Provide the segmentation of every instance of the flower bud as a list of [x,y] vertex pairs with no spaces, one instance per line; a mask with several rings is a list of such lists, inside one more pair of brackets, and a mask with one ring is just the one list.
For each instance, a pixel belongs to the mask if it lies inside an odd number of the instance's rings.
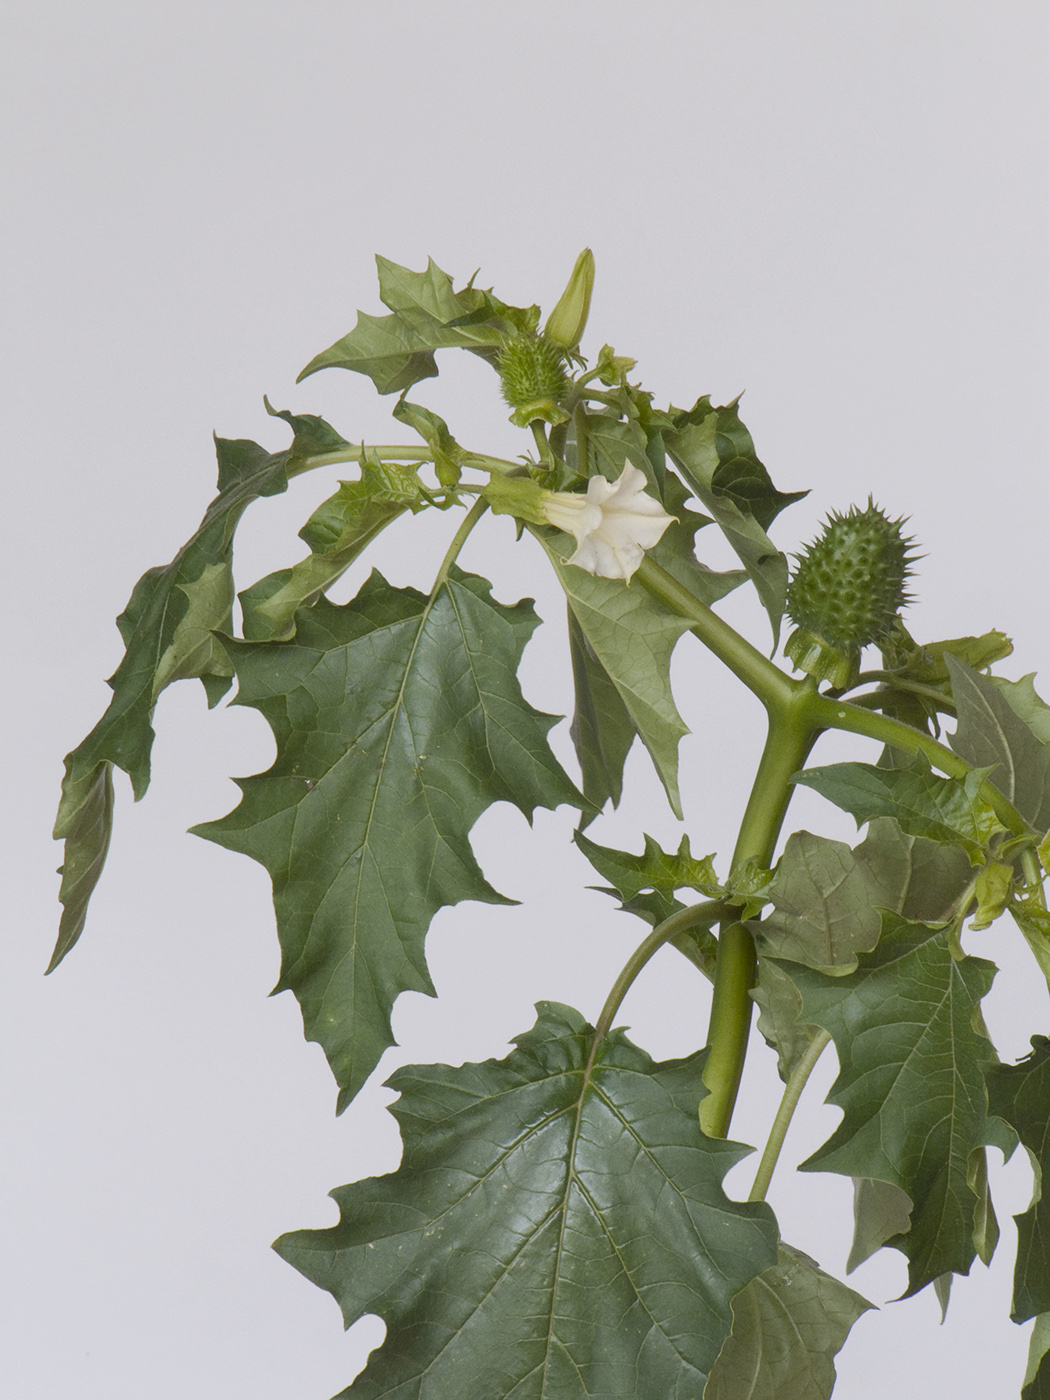
[[903,586],[910,573],[908,547],[911,541],[902,536],[903,520],[891,521],[870,499],[866,511],[851,507],[846,515],[831,514],[822,535],[800,556],[787,593],[787,611],[796,628],[784,650],[796,667],[840,689],[848,685],[858,669],[861,648],[889,636],[897,622],[899,610],[910,599]]
[[578,257],[568,284],[546,323],[544,331],[547,338],[571,351],[575,351],[579,345],[587,322],[594,280],[595,265],[592,251],[588,247]]

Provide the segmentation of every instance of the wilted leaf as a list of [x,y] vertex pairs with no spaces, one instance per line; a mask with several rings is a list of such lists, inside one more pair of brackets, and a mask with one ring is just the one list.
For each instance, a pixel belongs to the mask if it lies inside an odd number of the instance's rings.
[[732,1202],[722,1193],[721,1178],[745,1149],[701,1135],[697,1121],[702,1055],[657,1065],[616,1030],[594,1051],[592,1029],[570,1008],[540,1003],[538,1022],[503,1062],[401,1069],[389,1081],[402,1095],[392,1110],[402,1127],[405,1154],[399,1172],[333,1191],[341,1216],[337,1227],[286,1234],[275,1246],[282,1257],[338,1299],[347,1326],[365,1313],[377,1313],[387,1324],[387,1340],[344,1394],[345,1400],[372,1400],[399,1395],[420,1400],[598,1400],[699,1395],[731,1325],[731,1299],[776,1258],[776,1226],[767,1206]]
[[703,1400],[829,1400],[836,1380],[834,1360],[855,1321],[874,1306],[843,1283],[823,1272],[809,1257],[783,1244],[776,1264],[758,1276],[733,1300],[733,1327],[709,1379]]
[[582,800],[548,748],[546,735],[554,719],[531,708],[521,695],[515,673],[523,648],[538,620],[528,601],[508,608],[492,599],[487,581],[455,571],[430,599],[412,589],[394,590],[375,572],[352,602],[339,608],[323,598],[300,614],[294,643],[230,643],[240,685],[237,703],[258,707],[274,730],[279,752],[270,771],[241,781],[242,803],[224,819],[195,828],[196,833],[257,859],[271,872],[282,952],[281,990],[292,988],[301,1004],[307,1038],[321,1042],[340,1087],[339,1110],[347,1105],[393,1040],[389,1017],[395,999],[405,989],[433,993],[422,947],[426,930],[437,908],[467,899],[508,903],[485,881],[469,847],[468,832],[488,805],[505,799],[530,817],[533,809]]

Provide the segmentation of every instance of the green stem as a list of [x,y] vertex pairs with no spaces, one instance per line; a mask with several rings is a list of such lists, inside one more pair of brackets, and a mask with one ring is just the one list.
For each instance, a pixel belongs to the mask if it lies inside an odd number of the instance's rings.
[[[864,736],[914,756],[923,755],[932,766],[948,776],[962,780],[973,771],[973,766],[928,734],[887,715],[866,710],[849,702],[813,693],[806,698],[805,708],[811,722],[821,730],[836,729]],[[1004,826],[1015,835],[1030,835],[1031,828],[1017,810],[994,785],[986,779],[981,782],[979,790]]]
[[360,462],[366,455],[375,457],[382,461],[427,463],[433,460],[433,452],[428,446],[406,446],[386,444],[374,446],[356,446],[348,445],[344,448],[303,458],[292,464],[287,473],[289,479],[314,469],[328,465],[350,462]]
[[809,684],[789,677],[711,609],[647,555],[634,575],[647,590],[672,612],[690,621],[692,631],[768,708],[787,708],[799,692],[810,689]]
[[[932,686],[927,686],[920,683],[900,680],[893,682],[893,690],[903,691],[931,701],[939,709],[954,715],[956,708],[954,701]],[[851,695],[850,703],[861,707],[877,709],[893,698],[889,690],[880,690],[859,695]]]
[[[708,1037],[709,1051],[702,1076],[709,1092],[700,1105],[700,1127],[710,1137],[726,1137],[737,1097],[749,1038],[753,1005],[750,992],[756,980],[757,960],[753,936],[740,920],[724,925],[720,933]],[[769,730],[734,851],[732,869],[738,872],[749,860],[764,868],[769,865],[793,791],[792,777],[802,767],[820,731],[808,716],[807,701],[816,690],[813,681],[794,683],[790,703],[769,707]]]
[[436,576],[430,595],[432,599],[446,581],[450,569],[471,532],[488,508],[488,502],[480,497],[474,503],[456,531]]
[[551,470],[555,465],[547,437],[546,427],[543,421],[538,418],[530,422],[529,426],[531,430],[540,456],[540,460],[546,469]]
[[708,927],[724,916],[729,908],[725,901],[716,900],[702,902],[675,912],[659,924],[637,947],[619,974],[606,1000],[595,1027],[595,1041],[602,1039],[608,1032],[615,1016],[627,992],[641,971],[659,949],[681,934],[699,926]]
[[827,1031],[819,1030],[789,1076],[777,1113],[770,1131],[748,1200],[754,1202],[764,1200],[790,1123],[801,1094],[815,1065],[831,1038]]

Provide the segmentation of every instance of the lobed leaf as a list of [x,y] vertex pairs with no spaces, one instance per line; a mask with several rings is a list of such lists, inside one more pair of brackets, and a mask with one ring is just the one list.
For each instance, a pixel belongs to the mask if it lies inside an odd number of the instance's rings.
[[873,950],[881,933],[881,910],[890,910],[912,919],[936,921],[948,920],[971,875],[968,861],[958,847],[906,833],[888,817],[874,817],[865,841],[855,848],[802,830],[790,836],[767,893],[774,907],[762,921],[752,925],[763,953],[829,972],[844,973],[856,969],[858,954]]
[[784,611],[788,579],[788,561],[767,536],[767,528],[786,505],[805,496],[807,492],[785,494],[777,491],[756,455],[751,437],[739,418],[735,404],[716,409],[705,396],[690,411],[676,415],[676,431],[664,434],[664,445],[689,486],[717,522],[754,583],[777,638]]
[[834,1361],[856,1319],[874,1306],[853,1290],[821,1270],[814,1261],[800,1251],[781,1244],[776,1264],[754,1278],[733,1300],[733,1328],[720,1353],[705,1390],[703,1400],[829,1400],[836,1381]]
[[1036,1318],[1030,1341],[1029,1355],[1020,1400],[1050,1400],[1050,1314],[1042,1314]]
[[887,1182],[868,1178],[854,1178],[854,1235],[847,1263],[847,1273],[851,1272],[895,1236],[905,1234],[910,1228],[912,1202],[905,1191]]
[[637,733],[628,708],[610,675],[598,659],[571,606],[567,605],[568,638],[574,683],[574,710],[570,733],[580,766],[582,792],[594,811],[600,811],[608,800],[616,807],[621,799],[624,765]]
[[[528,527],[544,548],[564,589],[574,626],[570,626],[577,700],[573,736],[586,784],[584,793],[596,808],[610,798],[617,802],[622,788],[623,763],[630,747],[627,726],[644,742],[676,815],[682,817],[677,777],[678,744],[687,731],[671,692],[670,661],[676,642],[690,628],[687,620],[670,613],[644,589],[593,575],[567,562],[575,546],[571,537],[550,527]],[[743,576],[737,571],[715,572],[698,563],[692,551],[692,534],[706,520],[684,509],[685,492],[680,483],[668,473],[667,508],[679,516],[650,555],[704,602],[713,603],[737,587]],[[598,714],[610,715],[613,727],[608,735],[599,727]],[[628,456],[624,455],[616,469],[609,458],[609,471],[617,476]]]
[[1015,1268],[1012,1319],[1019,1323],[1039,1314],[1050,1313],[1050,1199],[1043,1193],[1042,1182],[1050,1171],[1050,1040],[1042,1036],[1034,1036],[1030,1055],[1014,1066],[997,1065],[989,1072],[988,1085],[991,1112],[1002,1118],[1017,1134],[1031,1158],[1035,1179],[1032,1203],[1027,1211],[1016,1217],[1018,1232],[1018,1250]]
[[962,780],[940,776],[918,763],[907,769],[890,769],[852,762],[811,769],[795,774],[791,781],[809,786],[853,816],[859,826],[878,816],[893,817],[907,834],[962,846],[975,866],[982,864],[990,837],[1005,830],[979,790],[985,771],[972,771]]
[[64,908],[49,971],[58,965],[83,931],[89,899],[100,875],[110,839],[113,804],[111,769],[116,765],[129,775],[137,801],[149,786],[153,711],[159,693],[174,680],[199,676],[213,705],[228,688],[233,667],[213,634],[229,627],[233,596],[232,537],[242,513],[254,499],[284,492],[297,447],[273,455],[251,441],[217,439],[218,491],[194,534],[168,565],[150,569],[136,584],[127,607],[117,621],[127,652],[108,683],[115,693],[104,715],[80,745],[66,757],[62,795],[53,836],[67,841],[60,894]]
[[298,534],[310,546],[311,554],[292,568],[282,569],[263,578],[240,594],[244,638],[253,641],[286,641],[295,635],[295,615],[301,607],[311,606],[338,579],[377,535],[407,510],[419,510],[425,501],[417,474],[414,468],[380,461],[366,453],[362,460],[360,480],[340,482],[337,492],[317,508]]
[[731,1326],[733,1297],[776,1259],[776,1226],[768,1206],[730,1201],[720,1185],[725,1173],[748,1149],[703,1137],[696,1122],[703,1054],[657,1065],[616,1030],[595,1047],[591,1028],[571,1008],[541,1002],[536,1025],[503,1061],[401,1069],[389,1081],[402,1095],[392,1110],[401,1125],[405,1156],[398,1172],[334,1190],[341,1221],[331,1229],[297,1231],[276,1241],[277,1253],[338,1300],[347,1326],[365,1313],[377,1313],[387,1324],[387,1338],[342,1400],[446,1400],[454,1395],[489,1400],[620,1400],[641,1395],[697,1400]]
[[856,969],[858,954],[874,949],[881,932],[881,910],[890,910],[916,920],[948,920],[969,880],[970,864],[960,848],[905,834],[889,817],[873,818],[865,841],[852,850],[843,843],[801,831],[790,836],[767,892],[773,907],[760,922],[750,923],[759,954],[758,981],[752,995],[760,1008],[758,1029],[778,1055],[778,1070],[785,1081],[808,1047],[813,1031],[798,1020],[802,1002],[789,974],[774,961],[780,956],[836,976]]
[[433,992],[423,950],[425,931],[438,908],[466,899],[510,903],[486,882],[469,847],[468,833],[481,813],[495,801],[511,801],[528,817],[535,808],[582,801],[546,743],[554,717],[540,714],[523,699],[515,674],[522,651],[538,620],[528,600],[509,608],[492,599],[487,581],[455,570],[429,598],[412,589],[395,589],[374,572],[351,603],[338,607],[323,599],[298,615],[296,638],[289,643],[229,643],[240,687],[237,702],[260,709],[276,735],[278,755],[268,772],[240,781],[242,803],[223,819],[195,828],[196,833],[259,860],[271,874],[283,959],[277,990],[292,989],[301,1004],[307,1038],[322,1044],[340,1088],[339,1111],[347,1106],[393,1040],[389,1014],[401,991]]
[[472,285],[455,292],[450,277],[430,259],[426,271],[417,273],[377,256],[381,299],[393,314],[379,317],[360,312],[354,329],[308,363],[298,377],[299,381],[325,367],[340,367],[367,375],[381,394],[402,393],[420,380],[438,374],[433,352],[442,348],[465,348],[494,360],[515,322],[500,303]]
[[1050,828],[1050,745],[1040,740],[1025,721],[1014,710],[1002,688],[990,678],[979,674],[949,655],[946,660],[951,675],[952,691],[958,714],[958,726],[949,741],[954,751],[976,767],[984,769],[994,784],[1037,832],[1044,833]]
[[1002,1135],[988,1115],[985,1075],[996,1060],[980,1016],[980,1002],[991,986],[996,968],[987,961],[953,954],[948,929],[886,913],[879,946],[861,957],[856,971],[843,977],[828,977],[815,970],[793,965],[788,970],[802,993],[802,1017],[832,1034],[842,1069],[827,1100],[843,1109],[844,1119],[826,1144],[801,1165],[803,1170],[825,1170],[888,1183],[907,1193],[913,1203],[910,1231],[887,1241],[909,1258],[909,1296],[945,1272],[967,1273],[975,1253],[974,1230],[987,1230],[979,1217],[988,1209],[974,1161],[987,1143],[1002,1143]]

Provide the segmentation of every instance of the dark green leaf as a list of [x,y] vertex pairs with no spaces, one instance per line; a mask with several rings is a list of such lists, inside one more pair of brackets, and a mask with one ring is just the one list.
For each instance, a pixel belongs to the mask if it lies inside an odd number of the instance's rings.
[[198,676],[205,682],[209,703],[214,704],[227,689],[233,667],[212,632],[229,628],[233,589],[231,562],[233,533],[245,508],[255,499],[285,491],[290,452],[271,454],[251,441],[217,439],[219,493],[206,512],[199,528],[168,565],[149,570],[136,585],[128,605],[117,621],[127,652],[109,683],[115,693],[102,719],[66,760],[66,771],[54,835],[72,842],[66,853],[61,896],[65,905],[51,968],[74,946],[84,927],[88,900],[100,874],[109,840],[112,816],[111,765],[118,766],[130,776],[136,800],[142,797],[149,785],[153,710],[159,692],[175,679]]
[[804,1170],[823,1170],[887,1182],[906,1192],[913,1202],[910,1231],[888,1241],[909,1258],[909,1295],[947,1271],[967,1273],[975,1253],[974,1234],[984,1207],[972,1161],[986,1144],[1002,1140],[988,1114],[985,1075],[996,1059],[980,1018],[980,1001],[990,988],[995,966],[983,960],[954,956],[948,930],[886,913],[878,947],[860,958],[857,972],[834,978],[797,965],[788,968],[803,997],[802,1017],[832,1034],[842,1069],[827,1100],[843,1109],[845,1117],[828,1142],[803,1164]]
[[1050,1041],[1041,1036],[1034,1036],[1030,1055],[1015,1066],[994,1066],[988,1077],[990,1111],[1000,1117],[1014,1129],[1031,1157],[1035,1178],[1033,1200],[1028,1210],[1016,1218],[1018,1230],[1018,1251],[1015,1269],[1012,1319],[1020,1323],[1038,1314],[1050,1313],[1050,1196],[1043,1193],[1042,1182],[1050,1171]]
[[440,416],[421,406],[410,403],[403,396],[393,410],[394,418],[410,427],[422,437],[432,452],[436,474],[441,485],[447,488],[455,487],[460,478],[462,461],[466,452],[451,434],[446,423]]
[[483,878],[470,849],[468,833],[481,813],[495,801],[508,800],[529,816],[535,808],[582,800],[549,749],[546,736],[553,721],[524,702],[515,675],[522,650],[538,621],[528,601],[509,607],[493,601],[486,581],[455,570],[430,599],[412,589],[394,590],[375,572],[352,602],[340,608],[323,599],[300,614],[294,643],[230,643],[240,687],[237,703],[258,707],[274,730],[279,752],[269,772],[240,781],[242,802],[227,818],[196,828],[197,833],[258,860],[271,872],[282,952],[280,990],[291,988],[301,1003],[307,1038],[321,1042],[340,1087],[340,1112],[353,1097],[393,1039],[389,1021],[393,1001],[405,989],[433,993],[423,953],[424,934],[436,909],[467,899],[506,903]]
[[692,855],[688,835],[683,835],[677,853],[666,853],[648,834],[644,838],[645,846],[641,856],[598,845],[579,831],[574,838],[578,846],[598,872],[614,886],[624,900],[630,900],[643,890],[672,892],[684,888],[696,891],[711,899],[719,898],[724,892],[715,875],[712,854],[699,859]]
[[859,826],[877,816],[892,816],[908,834],[961,845],[975,865],[982,865],[989,838],[1004,830],[991,807],[978,792],[984,772],[969,773],[963,781],[942,777],[919,765],[906,769],[887,769],[859,763],[843,763],[805,770],[791,780],[810,787],[853,816]]
[[568,639],[573,672],[575,697],[574,713],[570,732],[581,769],[583,794],[596,813],[610,800],[617,807],[622,793],[623,771],[626,758],[636,736],[636,729],[618,689],[595,654],[572,609],[568,606]]
[[1030,1342],[1029,1356],[1021,1394],[1021,1400],[1050,1400],[1050,1314],[1043,1314],[1036,1318]]
[[355,329],[312,360],[299,375],[299,381],[324,367],[340,367],[369,375],[380,394],[402,392],[420,380],[438,374],[433,352],[440,348],[470,348],[492,358],[503,343],[504,334],[490,318],[476,323],[471,315],[484,305],[484,294],[470,286],[454,293],[451,280],[431,259],[425,272],[417,273],[378,257],[382,301],[394,313],[380,318],[359,311]]
[[767,893],[774,906],[761,921],[751,923],[759,955],[758,982],[752,994],[761,1011],[757,1026],[769,1045],[777,1051],[779,1072],[785,1082],[809,1046],[814,1030],[798,1020],[802,1002],[788,972],[772,960],[779,956],[828,972],[841,974],[856,968],[857,954],[874,948],[881,932],[881,908],[923,919],[946,919],[968,881],[970,867],[964,853],[956,847],[905,835],[889,818],[875,818],[865,841],[853,850],[844,844],[801,831],[790,836]]
[[704,398],[687,414],[678,415],[676,432],[664,434],[664,444],[686,481],[723,531],[755,585],[777,638],[784,610],[788,578],[787,561],[765,532],[780,510],[806,492],[787,495],[776,491],[754,453],[753,444],[733,405],[716,409]]
[[1000,688],[991,678],[980,675],[951,656],[945,658],[951,675],[952,691],[958,714],[958,726],[950,741],[951,747],[970,763],[987,771],[990,780],[1038,832],[1045,832],[1050,826],[1050,745],[1041,742],[1014,710]]
[[[621,580],[599,578],[567,562],[575,546],[570,536],[551,528],[529,526],[546,551],[562,585],[578,630],[573,657],[584,661],[576,670],[578,705],[582,677],[584,710],[578,712],[573,728],[581,768],[592,776],[587,796],[595,801],[619,797],[626,746],[626,718],[646,746],[676,815],[682,816],[677,779],[677,752],[680,739],[688,730],[677,711],[670,685],[670,658],[677,640],[690,627],[686,620],[669,613],[645,589],[624,584]],[[692,535],[704,519],[685,510],[682,484],[667,474],[667,510],[675,510],[678,520],[649,554],[708,605],[735,589],[743,577],[737,570],[719,574],[698,564],[692,551]],[[609,740],[597,735],[586,708],[593,702],[610,711],[610,684],[623,706],[616,714],[616,730]],[[607,458],[610,472],[618,476],[628,455]],[[651,478],[652,470],[643,455],[644,468]]]
[[89,900],[103,868],[111,839],[113,812],[112,764],[101,762],[68,788],[66,812],[54,829],[55,838],[65,840],[63,863],[58,872],[61,876],[60,895],[63,911],[59,936],[46,972],[54,969],[77,940],[84,926]]
[[[624,910],[635,914],[655,926],[686,906],[672,896],[676,889],[691,889],[716,900],[724,893],[715,876],[711,855],[697,860],[690,852],[688,836],[683,836],[677,854],[665,853],[652,838],[645,835],[645,851],[639,856],[598,845],[578,830],[574,839],[593,866],[613,887],[604,892],[618,896]],[[673,937],[670,942],[708,977],[713,979],[718,942],[707,926],[698,926]]]
[[772,958],[761,956],[758,961],[757,981],[750,994],[759,1008],[757,1027],[768,1045],[778,1055],[778,1072],[785,1083],[808,1049],[816,1031],[798,1020],[802,1007],[801,997],[789,973]]
[[670,660],[676,642],[689,627],[688,621],[670,614],[644,588],[626,586],[622,581],[600,578],[566,562],[575,548],[571,537],[551,528],[530,527],[546,550],[567,597],[571,609],[594,658],[610,678],[636,730],[648,750],[676,815],[682,816],[677,778],[677,752],[680,739],[688,731],[673,700],[670,679]]
[[300,607],[312,605],[348,568],[372,539],[408,509],[417,510],[425,503],[415,468],[380,461],[367,455],[362,460],[360,481],[340,482],[338,491],[319,506],[298,534],[311,547],[311,554],[291,569],[283,569],[263,578],[239,595],[242,609],[244,638],[253,641],[289,640],[295,633],[295,615]]
[[997,689],[1003,694],[1014,711],[1043,744],[1050,744],[1050,708],[1034,690],[1034,674],[1029,674],[1017,682],[1012,682],[1000,677],[991,678]]
[[827,971],[851,972],[857,965],[857,954],[872,950],[881,932],[881,910],[888,909],[911,918],[935,921],[948,919],[970,878],[970,865],[959,848],[905,834],[896,823],[884,817],[873,819],[867,840],[855,848],[803,831],[790,836],[767,893],[774,907],[761,922],[753,925],[761,952]]
[[733,1300],[733,1330],[719,1355],[704,1394],[704,1400],[829,1400],[836,1380],[834,1360],[855,1321],[874,1306],[843,1283],[823,1272],[807,1255],[782,1244],[776,1264],[752,1280]]
[[332,1229],[299,1231],[276,1242],[280,1255],[337,1298],[347,1325],[368,1312],[387,1323],[387,1339],[343,1397],[347,1400],[451,1400],[621,1400],[630,1397],[699,1397],[731,1324],[731,1298],[776,1259],[776,1228],[768,1206],[731,1202],[720,1187],[724,1172],[745,1153],[738,1145],[703,1138],[697,1123],[702,1055],[657,1065],[616,1030],[594,1051],[592,1029],[568,1007],[541,1003],[538,1022],[503,1062],[401,1069],[389,1081],[402,1094],[394,1109],[406,1146],[398,1173],[337,1189],[341,1221]]
[[854,1235],[847,1265],[847,1273],[851,1272],[895,1236],[902,1235],[909,1231],[912,1203],[906,1192],[885,1181],[854,1177]]
[[292,459],[302,459],[343,449],[349,446],[348,442],[322,418],[309,414],[296,415],[287,410],[275,410],[264,396],[264,406],[270,415],[282,419],[291,427],[294,434],[291,455]]

